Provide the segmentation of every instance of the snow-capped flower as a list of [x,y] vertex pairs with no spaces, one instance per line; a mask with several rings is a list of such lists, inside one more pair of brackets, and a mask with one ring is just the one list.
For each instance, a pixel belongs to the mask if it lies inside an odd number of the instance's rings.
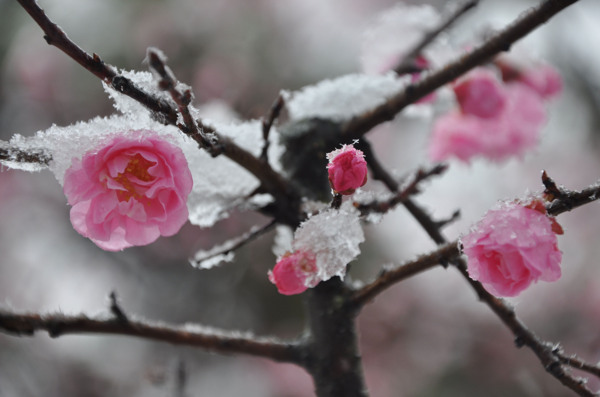
[[335,192],[344,195],[350,195],[358,188],[364,185],[367,180],[367,165],[362,151],[356,149],[351,145],[344,145],[341,149],[337,149],[327,154],[327,158],[329,162],[327,166],[330,185]]
[[82,158],[74,158],[70,167],[65,174],[63,190],[71,207],[70,216],[74,228],[82,235],[89,238],[102,249],[115,251],[134,246],[146,245],[154,241],[160,236],[171,236],[178,232],[188,218],[188,211],[186,201],[194,183],[186,160],[181,149],[159,137],[155,132],[147,130],[127,132],[116,136],[106,143],[84,154]]
[[317,271],[315,255],[311,252],[306,250],[299,250],[292,253],[287,253],[282,256],[276,264],[272,271],[267,272],[270,281],[275,284],[279,292],[284,295],[293,295],[303,293],[307,288],[316,286],[320,280],[315,278]]
[[480,281],[489,292],[497,296],[511,297],[519,294],[533,282],[542,281],[557,281],[561,275],[560,263],[562,255],[557,246],[557,233],[562,234],[562,230],[555,220],[547,215],[543,204],[537,199],[528,204],[516,203],[507,203],[498,209],[490,210],[475,226],[472,231],[461,239],[463,251],[468,256],[468,273],[474,279]]

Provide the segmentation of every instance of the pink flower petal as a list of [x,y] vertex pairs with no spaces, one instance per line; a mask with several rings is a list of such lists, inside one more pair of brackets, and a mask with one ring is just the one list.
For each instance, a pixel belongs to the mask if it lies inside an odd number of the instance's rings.
[[330,185],[335,192],[345,195],[352,194],[358,188],[364,185],[367,180],[367,165],[362,151],[356,149],[351,145],[344,145],[341,149],[337,149],[327,154],[329,162],[327,166]]
[[122,249],[132,246],[149,244],[162,235],[170,236],[176,233],[187,220],[188,214],[186,202],[193,185],[192,177],[181,149],[164,140],[152,131],[131,131],[123,135],[118,135],[108,142],[86,153],[81,160],[75,159],[65,174],[64,191],[71,206],[71,220],[74,227],[79,233],[89,238],[101,248],[113,251]]
[[472,231],[461,239],[463,251],[468,257],[468,274],[474,279],[480,281],[489,292],[498,296],[516,296],[533,283],[539,280],[548,281],[556,281],[560,276],[561,253],[558,249],[556,235],[553,231],[552,222],[546,214],[518,203],[510,203],[499,209],[489,211],[477,224]]

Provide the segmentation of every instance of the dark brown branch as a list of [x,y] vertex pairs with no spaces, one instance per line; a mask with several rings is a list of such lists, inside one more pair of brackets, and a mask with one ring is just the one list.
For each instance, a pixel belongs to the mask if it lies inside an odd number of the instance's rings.
[[436,176],[441,174],[447,170],[447,165],[443,164],[438,164],[427,170],[421,169],[417,170],[417,171],[410,182],[400,190],[395,193],[392,197],[384,201],[374,201],[370,203],[354,203],[355,207],[364,215],[373,212],[385,213],[394,208],[401,203],[405,204],[410,196],[417,194],[420,192],[418,188],[419,183],[433,176]]
[[430,43],[444,31],[457,21],[461,16],[474,7],[478,5],[479,0],[471,0],[462,4],[437,27],[434,29],[426,33],[422,38],[404,57],[399,65],[393,71],[400,75],[420,71],[415,65],[415,60]]
[[[220,154],[219,146],[216,141],[216,138],[211,139],[198,125],[191,114],[190,107],[192,99],[192,93],[190,89],[186,89],[182,91],[177,87],[178,82],[170,68],[166,64],[166,59],[160,51],[154,48],[148,48],[147,52],[147,56],[150,68],[158,75],[160,79],[158,84],[160,89],[168,92],[178,108],[179,113],[183,119],[183,123],[177,123],[177,127],[183,132],[197,142],[200,148],[207,150],[213,157]],[[215,130],[210,130],[211,135],[214,135]]]
[[267,118],[262,120],[262,127],[264,146],[263,144],[262,152],[260,157],[264,162],[268,161],[269,138],[269,134],[274,121],[278,118],[285,103],[283,96],[280,93],[277,98],[272,105],[269,112]]
[[547,0],[524,14],[511,24],[463,56],[447,65],[443,68],[429,74],[421,80],[413,85],[409,85],[406,89],[392,97],[381,105],[369,111],[354,117],[341,125],[341,141],[347,141],[359,138],[377,125],[391,120],[403,109],[408,105],[413,103],[460,76],[473,68],[486,62],[501,52],[508,51],[513,44],[547,21],[553,16],[579,0]]
[[555,345],[541,340],[520,321],[512,308],[501,300],[488,293],[481,283],[470,278],[465,261],[461,260],[456,266],[460,272],[475,291],[481,301],[485,303],[501,320],[512,332],[515,336],[515,342],[518,347],[526,346],[530,348],[538,358],[542,364],[545,370],[558,379],[561,383],[581,396],[597,396],[597,394],[588,389],[585,384],[585,381],[578,379],[567,373],[556,353]]
[[571,356],[567,356],[560,350],[556,350],[554,353],[562,363],[572,368],[575,368],[593,375],[600,378],[600,366],[596,365],[589,364],[573,355]]
[[155,340],[177,345],[183,345],[202,348],[208,351],[227,354],[232,353],[239,353],[262,357],[282,362],[301,363],[301,346],[296,343],[288,343],[269,338],[242,335],[238,332],[232,332],[209,329],[205,330],[198,326],[177,326],[130,319],[124,320],[116,317],[106,318],[82,315],[72,316],[61,314],[50,314],[44,315],[32,313],[17,313],[4,310],[0,310],[0,331],[18,336],[31,336],[37,331],[45,331],[52,337],[57,337],[68,334],[107,334],[139,337],[145,339]]
[[374,281],[362,287],[355,292],[350,304],[355,306],[360,307],[368,303],[377,295],[398,282],[439,265],[456,259],[460,254],[457,240],[440,247],[436,250],[428,254],[421,256],[415,260],[406,263],[396,267],[383,269]]
[[118,91],[135,99],[157,114],[160,121],[170,124],[174,124],[177,119],[176,113],[172,107],[163,100],[143,91],[130,80],[118,74],[112,66],[105,64],[103,60],[96,54],[90,55],[70,40],[64,31],[47,17],[44,11],[40,8],[35,0],[17,0],[26,11],[44,31],[45,35],[44,37],[48,44],[55,46],[66,54],[87,70]]
[[362,364],[358,346],[358,336],[355,323],[355,316],[359,313],[355,308],[345,304],[352,297],[352,292],[340,278],[334,277],[326,281],[322,282],[308,291],[306,303],[308,307],[309,319],[308,324],[310,332],[307,336],[308,359],[305,367],[314,379],[316,394],[320,397],[368,397],[362,369]]
[[[400,187],[399,182],[394,179],[387,171],[378,159],[367,140],[363,138],[359,141],[358,146],[364,153],[374,178],[383,182],[390,191],[397,194]],[[434,240],[438,244],[444,244],[445,240],[439,231],[440,223],[430,219],[429,215],[414,202],[408,195],[402,202],[406,209],[418,220],[420,224],[426,228],[430,236],[435,236]],[[441,163],[440,167],[444,167]]]
[[600,198],[600,182],[582,190],[578,191],[571,191],[562,187],[558,187],[554,181],[547,175],[546,171],[542,171],[542,182],[545,187],[544,195],[550,202],[546,207],[548,214],[556,216],[555,215],[570,211],[575,208],[592,202]]
[[[541,340],[518,319],[513,309],[501,300],[488,293],[481,283],[470,278],[465,261],[461,258],[452,262],[475,291],[480,299],[486,304],[515,335],[515,341],[518,347],[527,346],[534,352],[546,370],[556,378],[564,385],[574,391],[581,396],[596,396],[596,394],[587,388],[584,381],[578,379],[567,373],[563,365],[567,364],[565,360],[565,356],[550,343]],[[578,192],[574,192],[560,189],[561,197],[554,200],[547,208],[549,214],[556,215],[600,198],[600,186],[593,186]],[[417,219],[435,242],[439,244],[445,244],[446,240],[433,220],[424,211],[418,211],[419,215]],[[547,174],[543,172],[543,179],[547,189],[554,191],[555,183],[548,178]],[[584,365],[582,369],[591,369],[591,365]]]

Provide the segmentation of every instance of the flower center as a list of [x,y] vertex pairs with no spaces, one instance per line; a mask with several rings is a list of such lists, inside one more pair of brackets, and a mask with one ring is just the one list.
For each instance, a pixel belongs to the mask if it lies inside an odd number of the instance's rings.
[[148,169],[157,163],[145,159],[141,154],[137,154],[132,157],[123,173],[119,173],[115,179],[118,182],[127,190],[117,190],[117,198],[121,201],[127,201],[132,197],[133,197],[139,200],[142,196],[143,192],[141,192],[134,178],[136,178],[140,181],[145,182],[149,182],[157,178],[149,174]]

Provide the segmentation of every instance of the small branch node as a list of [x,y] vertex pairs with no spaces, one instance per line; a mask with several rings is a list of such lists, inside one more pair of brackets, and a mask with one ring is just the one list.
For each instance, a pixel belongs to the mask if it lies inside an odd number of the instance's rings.
[[125,323],[129,322],[129,320],[120,306],[117,296],[115,291],[112,291],[109,296],[110,304],[110,311],[119,322]]

